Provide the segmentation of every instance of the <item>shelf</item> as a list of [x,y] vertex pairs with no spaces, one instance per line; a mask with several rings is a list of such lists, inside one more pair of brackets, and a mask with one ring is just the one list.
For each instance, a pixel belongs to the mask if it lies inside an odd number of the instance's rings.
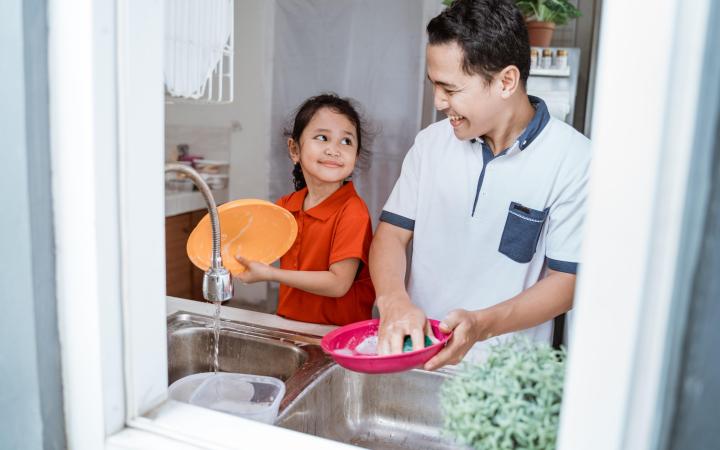
[[[206,208],[206,204],[202,195],[199,191],[179,192],[165,191],[165,216],[168,217]],[[217,206],[228,201],[228,188],[217,190],[211,190]]]

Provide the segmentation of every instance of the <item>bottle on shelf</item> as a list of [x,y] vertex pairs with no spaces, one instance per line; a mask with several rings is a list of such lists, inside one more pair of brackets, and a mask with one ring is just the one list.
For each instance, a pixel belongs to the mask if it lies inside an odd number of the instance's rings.
[[530,59],[530,69],[534,69],[538,67],[538,49],[536,48],[531,48]]
[[552,66],[552,50],[549,48],[544,48],[542,52],[541,67],[541,68],[546,69],[550,69]]
[[557,49],[556,53],[555,62],[555,66],[559,69],[564,69],[567,67],[568,63],[568,53],[566,49]]

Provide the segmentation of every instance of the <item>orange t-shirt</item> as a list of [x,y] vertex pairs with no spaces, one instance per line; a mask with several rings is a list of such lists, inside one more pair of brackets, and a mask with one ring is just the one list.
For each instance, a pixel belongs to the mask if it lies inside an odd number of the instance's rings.
[[307,187],[283,197],[276,202],[291,212],[297,221],[298,233],[294,244],[280,260],[280,268],[289,270],[312,271],[328,271],[331,264],[350,258],[358,258],[361,262],[353,284],[344,296],[336,298],[317,295],[281,284],[277,314],[290,319],[308,322],[339,325],[370,319],[375,296],[369,273],[368,262],[369,249],[372,237],[372,225],[367,207],[362,199],[357,195],[352,182],[348,182],[322,202],[307,211],[302,210],[307,191]]

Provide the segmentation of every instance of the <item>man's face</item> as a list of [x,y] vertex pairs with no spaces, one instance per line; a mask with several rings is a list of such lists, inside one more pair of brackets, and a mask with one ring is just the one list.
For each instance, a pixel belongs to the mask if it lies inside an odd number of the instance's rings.
[[496,115],[500,111],[502,99],[499,94],[500,89],[495,89],[479,74],[468,75],[462,70],[463,51],[457,43],[453,42],[448,44],[428,45],[426,50],[427,62],[427,74],[434,87],[434,104],[437,109],[449,117],[456,137],[461,140],[467,140],[487,134],[493,127]]

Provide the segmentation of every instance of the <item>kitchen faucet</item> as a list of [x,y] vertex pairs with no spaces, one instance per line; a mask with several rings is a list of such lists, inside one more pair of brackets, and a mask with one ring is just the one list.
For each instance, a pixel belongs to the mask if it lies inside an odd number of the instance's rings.
[[210,268],[204,273],[202,290],[204,299],[213,302],[223,302],[232,298],[233,294],[233,286],[230,272],[222,265],[220,249],[220,242],[221,238],[219,218],[215,201],[207,184],[193,168],[181,164],[173,163],[169,163],[165,165],[165,172],[179,172],[185,174],[197,187],[203,196],[209,212],[212,231],[212,256]]

